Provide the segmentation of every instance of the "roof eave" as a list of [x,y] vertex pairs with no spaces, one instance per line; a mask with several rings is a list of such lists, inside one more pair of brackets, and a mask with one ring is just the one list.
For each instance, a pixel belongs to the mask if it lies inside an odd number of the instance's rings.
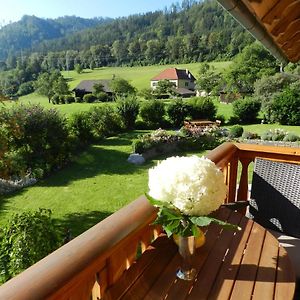
[[258,40],[270,51],[272,55],[285,65],[290,61],[287,57],[277,45],[269,34],[266,30],[254,16],[249,10],[245,4],[240,0],[217,0],[236,20]]

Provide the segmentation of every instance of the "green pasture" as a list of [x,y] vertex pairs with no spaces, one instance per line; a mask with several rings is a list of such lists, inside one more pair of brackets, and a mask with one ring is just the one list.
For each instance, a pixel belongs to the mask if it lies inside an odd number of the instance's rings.
[[[150,79],[165,69],[173,67],[184,69],[188,69],[193,73],[196,78],[198,75],[201,63],[190,63],[192,64],[168,65],[140,66],[138,67],[107,67],[91,70],[84,70],[83,73],[79,74],[75,71],[63,71],[62,73],[64,77],[68,79],[69,84],[71,91],[81,80],[104,79],[110,79],[114,76],[123,78],[127,80],[138,90],[150,87]],[[52,103],[48,103],[47,97],[33,93],[19,98],[18,103],[25,103],[40,104],[46,108],[55,108],[68,116],[75,112],[84,111],[89,110],[92,106],[103,105],[98,103],[93,104],[81,103],[64,104],[54,105]],[[231,62],[227,61],[228,62],[215,62],[209,63],[213,65],[218,71],[222,72],[230,66]],[[230,108],[222,107],[222,103],[220,106],[222,108],[220,113],[224,114],[226,116],[230,116]],[[8,107],[14,105],[15,101],[9,101],[4,104]]]
[[[145,88],[149,88],[151,79],[162,71],[167,68],[175,67],[181,69],[188,69],[197,79],[201,63],[192,63],[188,64],[160,65],[147,66],[125,67],[105,67],[92,70],[87,69],[83,71],[83,73],[79,74],[75,71],[62,71],[63,76],[69,80],[70,88],[73,89],[79,82],[83,80],[102,79],[112,79],[114,76],[123,78],[127,80],[138,90]],[[214,66],[219,72],[222,72],[228,68],[232,62],[228,61],[224,62],[213,62],[209,64]]]
[[48,109],[52,109],[54,108],[58,110],[60,112],[68,117],[74,113],[82,111],[87,111],[93,107],[96,106],[100,106],[105,104],[103,103],[78,103],[64,104],[52,105],[54,104],[48,102],[48,98],[35,93],[34,93],[22,97],[21,96],[17,102],[10,101],[3,104],[1,105],[0,103],[0,107],[10,107],[16,104],[39,104]]

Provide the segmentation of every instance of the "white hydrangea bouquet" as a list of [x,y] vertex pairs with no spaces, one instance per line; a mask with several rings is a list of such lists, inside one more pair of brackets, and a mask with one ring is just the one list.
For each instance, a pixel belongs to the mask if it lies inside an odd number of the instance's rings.
[[149,169],[149,193],[146,195],[151,204],[159,208],[157,218],[155,223],[162,225],[169,238],[173,234],[184,237],[193,236],[197,237],[201,232],[199,227],[206,226],[213,222],[229,229],[236,229],[239,227],[208,216],[212,212],[218,209],[225,199],[227,188],[224,182],[223,174],[212,161],[204,157],[199,157],[194,155],[189,157],[171,157],[161,161],[156,167]]

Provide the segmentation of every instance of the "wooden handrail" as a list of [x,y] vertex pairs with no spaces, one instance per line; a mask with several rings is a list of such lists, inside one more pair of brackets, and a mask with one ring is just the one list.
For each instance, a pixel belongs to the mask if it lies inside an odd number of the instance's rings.
[[[68,299],[70,296],[68,290],[75,288],[81,280],[84,282],[91,277],[95,282],[95,274],[103,268],[107,258],[117,249],[121,246],[124,239],[132,239],[144,227],[150,224],[156,218],[156,209],[143,197],[141,197],[110,216],[65,245],[49,255],[0,287],[0,299],[32,300],[43,299]],[[74,298],[71,299],[77,299],[75,294]]]
[[[156,210],[144,197],[140,198],[118,211],[40,261],[0,287],[0,299],[10,300],[53,299],[70,299],[74,300],[91,299],[102,299],[108,287],[114,284],[125,270],[135,261],[137,252],[143,252],[159,233],[160,229],[150,224],[156,218]],[[240,197],[247,195],[247,178],[249,161],[254,160],[256,156],[291,162],[300,162],[300,148],[289,148],[242,144],[225,143],[208,153],[207,157],[215,162],[217,166],[223,170],[226,184],[228,185],[228,202],[236,201],[236,192],[238,168],[239,161],[243,167],[239,190]]]

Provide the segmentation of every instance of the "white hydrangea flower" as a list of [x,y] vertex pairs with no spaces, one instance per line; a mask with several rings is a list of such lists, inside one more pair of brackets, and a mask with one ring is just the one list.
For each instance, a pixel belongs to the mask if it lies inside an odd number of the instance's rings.
[[212,161],[204,157],[199,157],[194,155],[189,157],[171,157],[161,162],[155,167],[149,170],[149,195],[155,199],[173,204],[176,207],[185,215],[198,216],[204,216],[219,208],[225,199],[227,190],[222,172],[216,166]]

